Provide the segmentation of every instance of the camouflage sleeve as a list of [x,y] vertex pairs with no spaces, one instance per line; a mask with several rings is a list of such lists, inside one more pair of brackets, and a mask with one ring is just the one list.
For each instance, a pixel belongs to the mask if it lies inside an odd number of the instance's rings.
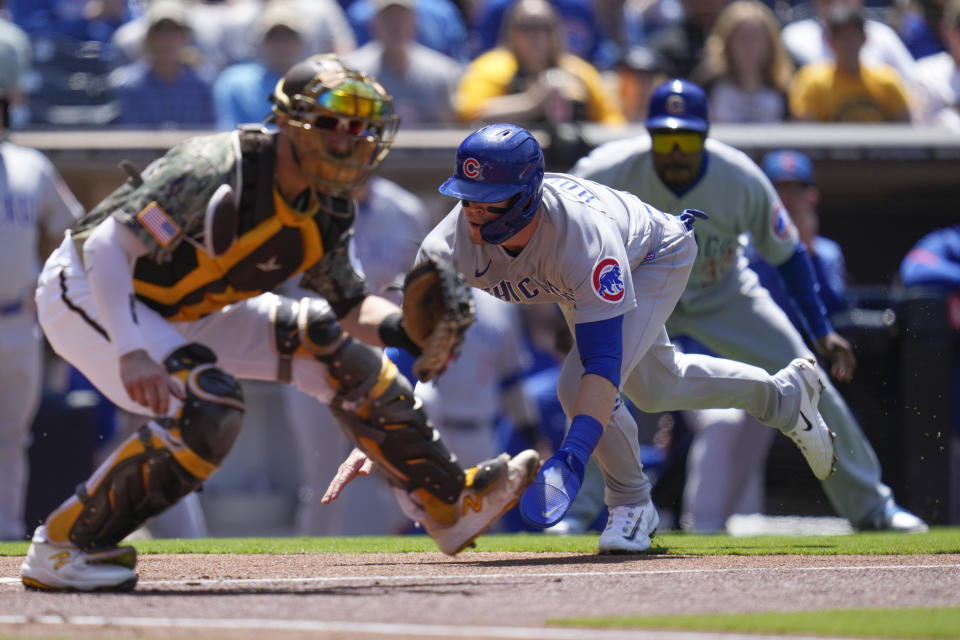
[[336,309],[341,302],[366,297],[369,293],[366,284],[354,266],[355,257],[350,250],[353,231],[350,229],[341,235],[335,246],[324,255],[322,259],[304,272],[300,286],[316,293],[324,298]]
[[161,158],[150,164],[142,173],[139,181],[134,177],[97,207],[107,209],[104,214],[113,216],[136,234],[148,249],[151,258],[161,261],[171,254],[187,235],[202,242],[203,225],[207,204],[215,191],[225,183],[237,189],[237,157],[231,133],[226,133],[190,139],[174,147]]

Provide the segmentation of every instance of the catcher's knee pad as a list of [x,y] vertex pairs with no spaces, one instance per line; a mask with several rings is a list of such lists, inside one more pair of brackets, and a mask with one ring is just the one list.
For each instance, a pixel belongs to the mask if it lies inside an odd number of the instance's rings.
[[277,377],[280,382],[291,382],[292,357],[297,351],[302,349],[318,356],[328,354],[337,347],[343,335],[338,319],[327,301],[321,298],[304,298],[299,301],[280,296],[270,313],[270,320],[273,325],[274,346],[279,356]]
[[244,408],[242,389],[237,381],[228,373],[214,366],[215,356],[209,349],[198,344],[190,344],[177,350],[165,362],[169,372],[183,382],[186,396],[179,415],[170,427],[171,433],[182,440],[187,447],[203,459],[214,465],[219,465],[232,447],[241,427]]
[[444,502],[451,504],[456,501],[464,485],[464,472],[428,420],[420,401],[414,397],[410,382],[400,375],[395,365],[379,350],[347,336],[337,350],[328,357],[319,358],[328,365],[331,378],[339,385],[340,396],[331,404],[331,410],[350,440],[385,469],[391,477],[407,487],[421,488]]
[[184,403],[178,416],[168,421],[167,429],[151,424],[142,428],[105,461],[90,480],[77,488],[77,500],[49,518],[48,528],[55,528],[54,538],[65,533],[71,542],[84,549],[115,545],[149,518],[161,512],[195,489],[216,470],[233,444],[239,432],[244,407],[240,385],[230,375],[214,366],[215,357],[211,351],[200,345],[192,344],[179,349],[164,362],[169,372],[183,382],[185,393]]

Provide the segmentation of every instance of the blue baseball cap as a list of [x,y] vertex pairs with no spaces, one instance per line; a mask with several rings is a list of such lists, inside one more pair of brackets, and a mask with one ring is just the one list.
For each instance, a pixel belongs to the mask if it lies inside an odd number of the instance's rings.
[[772,183],[789,182],[797,182],[807,185],[814,185],[814,176],[812,162],[808,156],[797,151],[789,150],[780,150],[768,153],[762,158],[762,169]]
[[656,87],[651,95],[645,126],[649,130],[660,130],[664,129],[687,130],[706,133],[709,127],[707,112],[707,101],[705,93],[698,85],[683,79],[672,79]]

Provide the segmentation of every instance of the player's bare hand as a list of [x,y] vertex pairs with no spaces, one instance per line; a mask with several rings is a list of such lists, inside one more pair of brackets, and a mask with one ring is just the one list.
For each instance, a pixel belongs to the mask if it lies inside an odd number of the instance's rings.
[[169,408],[170,389],[171,383],[169,375],[164,367],[152,359],[145,350],[140,349],[121,355],[119,364],[121,381],[130,398],[139,404],[150,409],[154,415],[165,416]]
[[346,459],[340,466],[335,476],[331,481],[321,500],[321,504],[328,504],[338,497],[347,484],[360,476],[368,476],[376,471],[376,463],[355,447]]
[[818,353],[826,357],[831,363],[831,375],[839,381],[846,382],[852,380],[856,364],[852,348],[848,341],[835,332],[831,332],[815,340],[814,345]]

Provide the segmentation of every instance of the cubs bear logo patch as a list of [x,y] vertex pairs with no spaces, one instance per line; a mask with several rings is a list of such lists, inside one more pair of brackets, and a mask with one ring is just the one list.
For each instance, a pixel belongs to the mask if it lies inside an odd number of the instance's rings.
[[604,258],[597,263],[593,270],[592,279],[593,289],[597,296],[606,302],[615,303],[623,299],[625,291],[621,267],[618,261],[614,258]]
[[777,238],[786,239],[790,236],[792,224],[783,207],[779,203],[775,205],[774,213],[772,217],[772,229]]

